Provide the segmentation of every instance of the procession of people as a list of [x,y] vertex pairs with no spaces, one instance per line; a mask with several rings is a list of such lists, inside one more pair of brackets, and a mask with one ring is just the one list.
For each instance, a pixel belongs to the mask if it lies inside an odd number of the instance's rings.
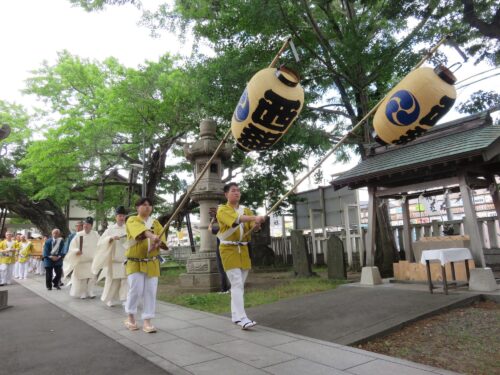
[[[96,295],[96,283],[104,279],[104,284],[100,298],[109,308],[119,304],[123,305],[126,318],[123,323],[128,330],[135,331],[140,329],[136,320],[141,307],[142,330],[147,333],[153,333],[157,331],[151,320],[155,317],[157,288],[162,260],[160,249],[167,250],[167,240],[161,224],[152,217],[153,203],[151,199],[142,196],[135,204],[136,214],[131,214],[121,205],[114,210],[115,221],[101,235],[93,229],[94,220],[91,216],[76,222],[75,229],[65,240],[59,228],[53,228],[49,238],[45,237],[41,256],[34,254],[33,240],[25,234],[6,231],[4,240],[0,242],[0,286],[10,285],[13,279],[23,280],[27,278],[29,273],[41,275],[39,262],[43,262],[46,290],[60,290],[63,285],[68,286],[70,297],[82,299],[94,299]],[[219,206],[214,219],[218,224],[208,231],[217,236],[221,273],[228,277],[229,284],[226,288],[231,292],[231,309],[232,321],[246,331],[257,323],[247,317],[244,306],[244,286],[251,264],[248,248],[252,230],[259,229],[266,216],[255,216],[251,210],[240,205],[241,195],[238,184],[233,182],[224,186],[224,192],[227,202]]]

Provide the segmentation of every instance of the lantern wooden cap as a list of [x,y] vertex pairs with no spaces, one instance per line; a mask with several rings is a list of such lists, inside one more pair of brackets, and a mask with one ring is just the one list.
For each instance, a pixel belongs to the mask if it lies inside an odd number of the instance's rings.
[[446,82],[452,85],[454,85],[457,79],[454,75],[448,68],[443,65],[440,65],[434,68],[434,72],[442,79]]
[[297,73],[293,70],[282,65],[277,69],[276,73],[275,73],[277,77],[281,82],[290,87],[294,87],[297,86],[300,81],[300,77],[298,73]]

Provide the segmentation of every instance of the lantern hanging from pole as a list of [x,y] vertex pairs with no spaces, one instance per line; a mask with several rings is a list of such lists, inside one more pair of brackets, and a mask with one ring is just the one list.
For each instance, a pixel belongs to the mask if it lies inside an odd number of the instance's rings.
[[452,72],[441,65],[433,69],[428,67],[416,69],[409,74],[395,87],[389,93],[378,109],[374,117],[373,123],[376,134],[375,139],[381,144],[403,144],[412,140],[421,135],[437,123],[452,107],[456,98],[456,91],[454,85],[456,79]]
[[304,91],[300,83],[300,76],[292,70],[282,66],[278,68],[267,68],[259,71],[249,81],[246,88],[241,97],[232,117],[231,130],[238,147],[245,151],[259,151],[268,149],[276,143],[289,129],[300,113],[304,103]]

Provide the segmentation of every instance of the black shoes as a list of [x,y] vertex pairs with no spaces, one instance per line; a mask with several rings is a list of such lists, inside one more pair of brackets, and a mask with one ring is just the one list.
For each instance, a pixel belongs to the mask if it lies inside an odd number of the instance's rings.
[[51,288],[47,288],[48,291],[49,289],[49,291],[53,289]]

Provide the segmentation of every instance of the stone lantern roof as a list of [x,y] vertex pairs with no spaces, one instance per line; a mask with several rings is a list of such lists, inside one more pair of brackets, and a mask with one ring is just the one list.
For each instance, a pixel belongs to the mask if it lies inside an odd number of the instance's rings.
[[[199,158],[210,158],[217,148],[220,142],[216,137],[216,131],[217,125],[215,121],[211,120],[203,120],[200,124],[200,138],[190,145],[184,145],[184,152],[187,159],[192,162]],[[229,144],[225,144],[221,149],[217,157],[224,161],[229,160],[232,153],[232,146]]]

